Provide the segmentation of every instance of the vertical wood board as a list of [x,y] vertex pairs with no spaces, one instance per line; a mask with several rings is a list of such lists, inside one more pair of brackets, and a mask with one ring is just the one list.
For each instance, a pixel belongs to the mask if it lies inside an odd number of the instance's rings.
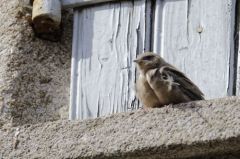
[[157,0],[156,2],[153,45],[154,52],[160,53],[162,57],[187,74],[201,89],[205,94],[207,99],[212,98],[224,97],[233,93],[233,70],[232,66],[234,51],[234,37],[233,39],[234,25],[235,0]]
[[235,41],[236,39],[235,45],[236,43],[235,49],[237,53],[236,66],[237,75],[236,84],[236,95],[238,95],[239,97],[240,93],[240,58],[239,60],[240,54],[240,36],[239,38],[240,32],[240,3],[238,0],[236,3],[236,25],[235,30],[236,28],[235,35]]
[[132,61],[136,58],[137,54],[144,51],[145,37],[145,0],[139,0],[137,1],[127,1],[94,6],[88,8],[76,9],[74,13],[74,31],[73,48],[72,67],[71,88],[70,119],[79,119],[92,118],[118,112],[128,111],[131,107],[138,107],[138,103],[135,99],[134,87],[135,79],[135,67]]

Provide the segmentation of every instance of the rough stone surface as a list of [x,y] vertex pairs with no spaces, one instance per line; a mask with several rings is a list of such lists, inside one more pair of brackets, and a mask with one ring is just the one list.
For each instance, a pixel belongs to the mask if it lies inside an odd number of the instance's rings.
[[69,100],[70,74],[72,27],[72,13],[65,10],[63,22],[63,34],[60,42],[55,42],[45,41],[35,37],[33,30],[29,23],[31,19],[30,10],[31,9],[22,4],[28,2],[25,0],[1,0],[0,7],[0,64],[1,62],[0,71],[0,127],[7,123],[11,122],[15,125],[40,122],[51,121],[66,117]]
[[202,101],[163,107],[165,108],[147,110],[147,111],[140,110],[128,113],[122,113],[103,118],[81,121],[58,121],[10,128],[0,129],[0,158],[79,158],[95,158],[99,159],[104,158],[136,158],[140,159],[165,158],[193,158],[197,159],[206,158],[226,158],[233,159],[240,158],[240,98],[234,97],[208,101]]

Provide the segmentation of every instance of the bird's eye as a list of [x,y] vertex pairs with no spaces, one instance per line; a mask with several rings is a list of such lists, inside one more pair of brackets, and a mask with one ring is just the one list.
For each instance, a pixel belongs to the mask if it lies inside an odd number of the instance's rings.
[[167,80],[168,78],[166,74],[162,74],[162,76],[161,76],[163,80]]
[[150,61],[155,57],[151,55],[149,56],[147,56],[143,57],[143,60],[147,60]]

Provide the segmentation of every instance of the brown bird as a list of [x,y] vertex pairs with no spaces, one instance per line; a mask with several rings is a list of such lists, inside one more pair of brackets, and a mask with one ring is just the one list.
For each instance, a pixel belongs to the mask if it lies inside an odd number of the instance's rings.
[[170,104],[175,104],[204,99],[204,95],[196,85],[188,78],[187,78],[185,74],[178,70],[173,66],[168,63],[162,58],[158,55],[150,52],[146,52],[138,56],[134,62],[137,63],[138,70],[141,72],[137,80],[135,88],[136,88],[136,95],[146,108],[162,107],[162,106]]

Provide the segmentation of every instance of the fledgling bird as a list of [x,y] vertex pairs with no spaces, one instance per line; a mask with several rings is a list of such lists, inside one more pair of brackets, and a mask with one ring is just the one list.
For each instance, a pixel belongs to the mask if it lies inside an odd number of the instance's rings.
[[204,95],[198,87],[183,73],[175,68],[175,67],[168,63],[162,58],[158,55],[150,52],[146,52],[139,55],[135,61],[133,62],[137,63],[138,70],[141,72],[137,80],[135,88],[136,88],[136,94],[139,99],[143,104],[145,108],[163,107],[164,105],[173,104],[183,103],[191,101],[200,100],[204,100]]

